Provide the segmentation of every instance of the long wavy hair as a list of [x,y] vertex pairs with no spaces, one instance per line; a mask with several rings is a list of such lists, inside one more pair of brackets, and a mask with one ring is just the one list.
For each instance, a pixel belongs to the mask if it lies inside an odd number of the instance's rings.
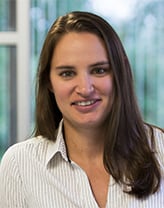
[[40,56],[38,67],[36,94],[36,117],[35,136],[41,135],[50,140],[56,141],[55,132],[59,125],[62,115],[57,105],[54,95],[50,90],[50,65],[54,49],[64,34],[71,32],[88,32],[96,35],[104,41],[106,48],[110,65],[112,70],[114,82],[114,101],[109,115],[106,121],[105,131],[104,160],[104,166],[108,172],[113,176],[116,182],[123,185],[123,190],[128,193],[134,195],[138,198],[144,198],[157,191],[159,187],[161,177],[158,164],[154,154],[155,152],[155,147],[153,130],[152,126],[144,123],[139,110],[134,91],[133,80],[131,69],[126,53],[118,36],[109,23],[102,18],[94,14],[86,12],[72,12],[64,16],[59,17],[53,24],[48,33],[43,46]]

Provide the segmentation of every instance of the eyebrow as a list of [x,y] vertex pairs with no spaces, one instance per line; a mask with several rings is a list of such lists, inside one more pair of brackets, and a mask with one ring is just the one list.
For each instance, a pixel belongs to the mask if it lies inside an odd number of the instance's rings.
[[56,66],[55,68],[60,70],[61,69],[62,70],[67,69],[71,69],[76,68],[74,66],[66,65],[62,65],[60,66]]
[[[100,66],[107,65],[109,65],[109,62],[107,61],[99,61],[101,62],[97,62],[93,64],[89,65],[89,68]],[[73,69],[76,67],[69,65],[63,65],[59,66],[56,66],[55,68],[60,70],[69,69]]]
[[100,61],[102,62],[97,62],[93,64],[89,65],[89,67],[93,67],[105,65],[109,65],[109,62],[107,61]]

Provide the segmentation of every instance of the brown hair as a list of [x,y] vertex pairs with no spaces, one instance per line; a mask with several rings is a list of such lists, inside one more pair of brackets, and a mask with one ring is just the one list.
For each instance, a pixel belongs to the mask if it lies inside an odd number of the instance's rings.
[[[106,122],[105,135],[106,143],[104,149],[104,165],[107,170],[115,179],[119,183],[123,184],[126,189],[123,190],[140,198],[146,197],[158,190],[160,182],[160,172],[158,166],[158,164],[153,151],[155,147],[153,140],[153,128],[149,125],[145,125],[142,119],[137,103],[134,91],[131,69],[128,59],[121,42],[118,36],[111,26],[102,18],[94,14],[86,12],[72,12],[64,16],[59,17],[54,23],[50,29],[45,40],[41,53],[38,68],[37,92],[36,103],[36,119],[35,136],[41,135],[51,140],[55,140],[55,131],[58,127],[59,123],[62,118],[62,115],[57,105],[53,93],[49,90],[50,82],[49,78],[51,58],[55,47],[60,39],[63,35],[72,31],[79,32],[89,32],[95,34],[101,38],[104,42],[107,50],[108,56],[112,71],[114,80],[114,100],[110,114]],[[152,133],[148,135],[152,138],[149,146],[148,136],[146,132],[146,126]]]

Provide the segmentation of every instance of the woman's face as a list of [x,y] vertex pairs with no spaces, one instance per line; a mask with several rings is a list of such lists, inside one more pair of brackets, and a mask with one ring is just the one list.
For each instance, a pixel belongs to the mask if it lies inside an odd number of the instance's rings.
[[102,126],[104,121],[108,115],[110,111],[113,100],[113,78],[108,59],[106,50],[102,40],[95,35],[87,32],[75,33],[77,32],[71,32],[64,35],[58,43],[54,50],[51,63],[50,74],[51,89],[53,92],[58,106],[63,116],[64,124],[68,126],[73,126],[77,128],[88,128],[95,127],[97,128]]

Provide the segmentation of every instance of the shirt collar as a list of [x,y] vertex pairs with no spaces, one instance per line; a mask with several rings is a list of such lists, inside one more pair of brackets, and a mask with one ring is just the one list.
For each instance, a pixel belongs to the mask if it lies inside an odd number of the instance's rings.
[[63,159],[67,161],[69,161],[67,154],[67,152],[66,145],[64,140],[62,128],[63,128],[63,120],[60,121],[62,122],[60,122],[58,130],[56,132],[56,141],[51,141],[48,143],[48,147],[46,157],[46,165],[48,165],[48,164],[53,157],[58,153],[60,153]]

